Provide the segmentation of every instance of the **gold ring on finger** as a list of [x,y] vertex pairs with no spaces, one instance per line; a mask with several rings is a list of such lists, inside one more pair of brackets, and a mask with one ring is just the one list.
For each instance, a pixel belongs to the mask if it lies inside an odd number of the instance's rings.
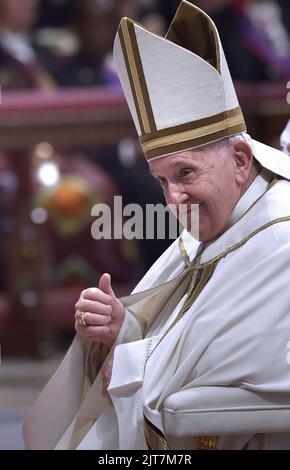
[[75,315],[75,319],[78,325],[81,326],[87,326],[87,324],[85,320],[85,312],[79,311],[77,311]]

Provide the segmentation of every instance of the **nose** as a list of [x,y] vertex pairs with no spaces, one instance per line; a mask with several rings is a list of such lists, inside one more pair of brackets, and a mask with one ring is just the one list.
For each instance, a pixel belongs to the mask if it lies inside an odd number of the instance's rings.
[[178,184],[174,183],[169,183],[168,186],[166,200],[167,198],[167,203],[178,205],[182,204],[186,202],[188,198],[188,194],[187,193],[184,189],[183,185]]

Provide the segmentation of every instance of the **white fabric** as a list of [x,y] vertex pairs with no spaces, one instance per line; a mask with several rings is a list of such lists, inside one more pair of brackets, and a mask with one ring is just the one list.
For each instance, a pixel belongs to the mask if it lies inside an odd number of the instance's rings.
[[[204,118],[221,113],[226,109],[232,109],[238,106],[237,98],[233,99],[234,91],[231,96],[231,100],[226,104],[230,107],[225,108],[224,87],[229,85],[223,83],[217,70],[207,62],[195,54],[167,40],[147,31],[138,25],[134,25],[139,51],[156,125],[158,130]],[[226,74],[226,81],[230,80],[230,86],[232,83],[229,74]],[[228,68],[224,63],[225,72]]]
[[205,386],[179,391],[169,396],[164,402],[163,410],[164,426],[168,434],[173,437],[182,438],[184,434],[195,436],[219,435],[221,430],[221,422],[223,435],[229,435],[236,434],[237,428],[237,422],[239,422],[239,431],[244,434],[271,433],[284,430],[289,433],[290,411],[290,400],[286,393],[277,394],[276,400],[270,401],[267,393],[254,393],[239,387]]
[[[288,393],[290,382],[290,369],[286,362],[286,346],[288,338],[287,319],[289,300],[282,297],[283,287],[287,290],[288,280],[284,271],[290,260],[290,244],[288,237],[290,222],[274,226],[266,232],[262,232],[243,249],[234,252],[221,261],[213,278],[200,295],[193,306],[182,319],[160,344],[147,363],[143,386],[143,397],[145,404],[145,413],[151,422],[164,432],[163,425],[162,404],[174,391],[204,386],[221,385],[240,387],[250,390],[269,393],[278,392]],[[265,199],[271,207],[271,197],[284,192],[290,196],[289,182],[278,182],[262,202],[257,203],[255,214],[263,214]],[[129,400],[128,391],[132,384],[124,383],[124,375],[119,377],[119,394],[126,398],[127,409],[134,415],[132,404],[137,399],[134,392]],[[229,239],[229,232],[237,233],[238,225],[244,225],[243,235],[249,234],[249,219],[246,223],[241,221],[222,236]],[[273,268],[276,278],[265,292],[263,288]],[[123,422],[121,413],[118,417],[119,427],[128,425],[128,414]],[[289,202],[275,215],[289,214]],[[273,340],[277,341],[278,355],[273,354]],[[276,250],[284,250],[284,258],[279,256],[277,261]],[[262,221],[252,214],[250,218],[256,220],[257,228]],[[129,359],[130,355],[121,357],[125,365]],[[269,244],[274,235],[274,242],[269,253]],[[156,274],[161,269],[158,262],[155,267]],[[176,308],[170,318],[174,318],[179,308]],[[279,276],[279,266],[282,262],[283,268]],[[146,444],[139,441],[137,449]],[[261,302],[261,295],[265,295],[265,300]],[[130,447],[130,443],[126,440],[126,448]],[[214,251],[214,242],[209,248]],[[204,261],[208,258],[204,250]],[[117,366],[114,374],[119,375]],[[252,282],[246,282],[249,275]],[[141,364],[136,363],[137,371]],[[240,437],[242,441],[244,446],[244,437]],[[279,283],[281,288],[277,290]]]
[[27,35],[21,32],[13,32],[4,30],[0,32],[0,42],[4,49],[13,57],[18,61],[25,64],[30,64],[35,62],[36,60],[35,52],[31,46],[30,41]]
[[[79,407],[81,397],[84,372],[84,367],[82,357],[82,346],[79,337],[76,337],[72,347],[69,350],[62,363],[56,372],[50,380],[49,387],[45,387],[40,396],[34,404],[32,409],[26,419],[23,428],[23,435],[25,444],[28,449],[50,449],[55,446],[60,436],[64,433],[72,418],[76,413]],[[63,395],[63,390],[66,390],[65,399],[62,399]],[[46,432],[38,432],[43,426]],[[71,386],[71,381],[73,377],[73,386]],[[52,389],[54,393],[50,393]]]
[[141,131],[138,118],[133,96],[128,75],[119,37],[120,36],[116,35],[114,46],[114,54],[113,58],[114,64],[118,72],[119,78],[121,82],[128,105],[136,128],[137,132],[140,137]]
[[228,228],[234,224],[240,217],[250,206],[253,200],[254,200],[265,191],[271,179],[272,175],[271,173],[267,173],[264,169],[255,179],[254,181],[238,202],[231,214],[228,222],[226,226]]
[[[114,447],[120,449],[143,449],[146,445],[143,434],[142,411],[153,424],[166,434],[171,448],[195,448],[194,436],[200,433],[196,428],[190,436],[186,427],[176,428],[174,436],[164,414],[164,409],[176,394],[194,391],[192,412],[200,404],[198,394],[205,387],[219,387],[240,388],[253,394],[262,394],[267,402],[279,404],[280,396],[288,397],[290,384],[290,366],[286,361],[290,327],[289,307],[290,303],[289,278],[290,261],[289,220],[270,225],[275,218],[290,217],[290,182],[280,179],[241,219],[242,211],[238,215],[239,220],[214,242],[205,248],[200,261],[204,263],[222,255],[212,277],[192,306],[174,328],[170,330],[163,341],[159,341],[179,311],[184,299],[180,298],[179,305],[165,309],[160,317],[148,328],[146,337],[140,341],[140,328],[129,312],[114,349],[114,365],[109,391],[114,404],[114,410],[104,403],[98,404],[98,397],[100,393],[100,376],[95,382],[82,406],[82,416],[95,417],[96,421],[79,445],[79,449],[102,449]],[[151,299],[152,310],[164,290],[187,272],[175,241],[149,271],[137,287],[130,303],[127,298],[123,302],[142,324],[144,313],[135,308],[142,297]],[[290,424],[288,433],[271,433],[258,437],[253,435],[259,427],[261,413],[256,413],[255,428],[244,429],[239,420],[232,423],[233,435],[227,435],[220,419],[219,448],[240,449],[246,445],[250,448],[290,448]],[[262,195],[263,185],[255,183],[248,201],[249,205]],[[193,258],[199,245],[185,232],[184,243],[191,248],[189,255]],[[248,242],[226,255],[225,251],[248,236]],[[266,224],[270,226],[251,237],[251,234]],[[151,290],[138,294],[144,288]],[[150,311],[150,302],[144,304]],[[240,212],[244,209],[241,203]]]
[[[217,60],[220,64],[220,73],[207,61],[190,51],[176,44],[149,31],[137,24],[133,23],[138,49],[149,97],[155,121],[157,130],[165,129],[174,126],[210,117],[237,108],[239,104],[219,37],[215,26],[211,19],[202,11],[188,2],[184,1],[180,4],[180,9],[186,4],[192,9],[203,17],[203,21],[207,21],[215,32],[218,48],[216,52]],[[128,103],[139,136],[141,134],[130,84],[125,67],[122,48],[120,46],[119,33],[117,33],[113,51],[114,60]]]
[[290,155],[290,120],[289,120],[281,136],[281,146],[283,150],[286,154]]
[[290,179],[290,159],[285,153],[271,147],[253,139],[251,139],[251,143],[253,150],[254,156],[259,163],[265,168],[285,178]]
[[239,104],[232,80],[229,70],[225,55],[219,38],[220,52],[221,72],[221,76],[220,80],[222,80],[223,85],[224,101],[224,105],[226,110],[230,110],[235,108],[239,106]]

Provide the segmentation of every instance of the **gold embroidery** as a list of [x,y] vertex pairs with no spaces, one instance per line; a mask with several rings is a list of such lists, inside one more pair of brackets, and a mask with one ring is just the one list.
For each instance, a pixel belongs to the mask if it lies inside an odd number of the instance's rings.
[[155,350],[167,335],[183,317],[187,311],[194,302],[212,275],[217,264],[217,262],[209,266],[202,272],[201,277],[196,285],[196,281],[200,267],[200,261],[202,254],[202,250],[195,260],[192,268],[193,270],[192,278],[186,293],[188,296],[187,300],[174,320],[157,343],[155,347],[146,358],[145,367],[149,359]]
[[[277,175],[276,177],[274,177],[265,190],[248,208],[235,222],[233,225],[235,225],[254,207],[262,198],[265,194],[267,192],[277,183],[278,179]],[[191,265],[190,264],[190,259],[187,252],[186,251],[183,240],[181,235],[179,241],[179,246],[181,253],[182,256],[187,266]],[[217,261],[228,254],[226,249],[226,251],[219,254],[219,255],[205,263],[201,263],[200,268],[204,268],[211,264],[212,263]],[[244,244],[246,239],[242,239],[239,243]],[[234,245],[227,250],[229,250],[233,251],[232,248],[236,246]],[[262,229],[263,227],[268,228],[264,226],[263,226],[259,228]],[[280,219],[276,219],[276,221],[280,220]],[[274,221],[271,221],[271,225]],[[256,234],[256,232],[252,233]],[[236,247],[239,248],[239,246]]]
[[224,128],[228,128],[244,124],[244,119],[242,115],[239,115],[234,117],[225,119],[219,122],[195,129],[194,129],[165,137],[161,137],[142,144],[142,148],[144,152],[147,152],[154,149],[192,140],[201,137],[210,135],[223,130]]
[[208,117],[199,119],[181,124],[153,131],[149,134],[143,135],[140,138],[141,143],[143,144],[158,138],[169,137],[175,134],[179,134],[184,132],[189,131],[213,124],[217,123],[224,120],[242,115],[242,111],[239,106],[230,110],[219,113]]
[[[200,14],[197,14],[190,4],[182,1],[165,37],[166,39],[199,56],[209,63],[221,74],[220,57],[220,46],[218,34],[214,26],[206,13],[200,11]],[[184,31],[190,31],[190,34],[184,34]]]
[[201,450],[217,450],[217,448],[219,441],[219,437],[215,436],[202,436],[197,438],[198,444],[198,449]]
[[182,237],[180,235],[179,240],[179,246],[180,252],[186,266],[187,268],[190,264],[190,259],[186,250],[184,244]]
[[188,150],[199,147],[206,144],[215,142],[227,137],[242,133],[246,131],[245,123],[243,123],[230,128],[224,128],[221,130],[212,134],[206,135],[186,141],[182,141],[177,143],[173,145],[172,144],[165,146],[161,148],[155,148],[149,151],[146,151],[145,156],[148,161],[154,158],[160,158],[161,156],[170,155],[182,151]]
[[219,261],[230,253],[234,251],[239,248],[256,235],[260,232],[275,224],[283,222],[290,221],[290,216],[286,216],[284,217],[278,218],[265,224],[257,229],[246,237],[237,243],[233,245],[223,252],[218,255],[207,262],[200,264],[201,268],[205,268],[210,265],[214,262],[218,262]]
[[164,435],[154,426],[150,422],[145,416],[144,419],[144,432],[147,444],[149,450],[169,450],[168,444],[166,439]]

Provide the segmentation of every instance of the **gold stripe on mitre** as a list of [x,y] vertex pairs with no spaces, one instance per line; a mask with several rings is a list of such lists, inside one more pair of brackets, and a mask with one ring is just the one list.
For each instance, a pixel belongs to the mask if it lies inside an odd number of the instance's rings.
[[145,134],[140,137],[141,146],[147,160],[167,155],[208,144],[214,142],[223,138],[238,134],[242,132],[246,132],[246,127],[243,115],[239,106],[233,109],[213,116],[188,123]]
[[123,18],[120,24],[118,31],[121,45],[128,75],[140,126],[142,134],[146,134],[156,130],[156,126],[151,104],[145,78],[136,37],[134,25],[133,21],[127,18]]

